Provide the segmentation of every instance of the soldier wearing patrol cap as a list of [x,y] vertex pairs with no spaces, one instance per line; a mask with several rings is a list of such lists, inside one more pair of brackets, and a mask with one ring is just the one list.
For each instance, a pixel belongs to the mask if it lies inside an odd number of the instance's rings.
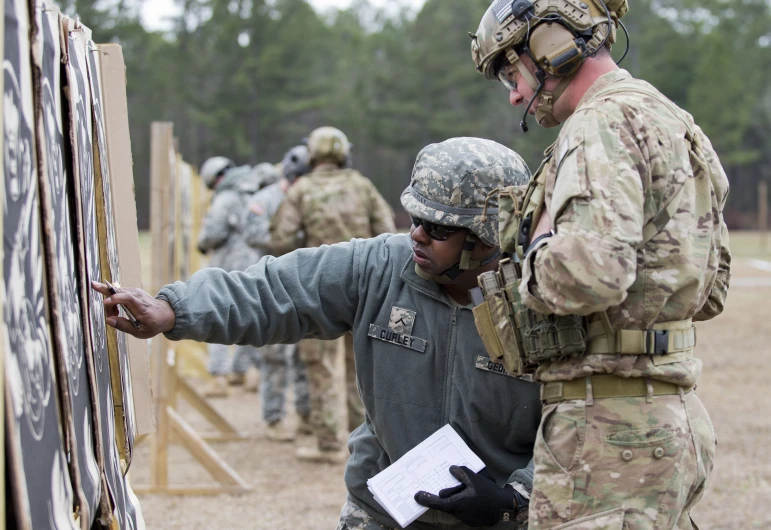
[[688,114],[647,83],[618,68],[608,51],[627,8],[627,0],[547,1],[497,0],[488,8],[472,41],[472,56],[478,70],[490,79],[502,80],[513,106],[526,106],[523,130],[529,112],[543,127],[563,126],[527,189],[503,188],[501,194],[500,243],[507,256],[497,272],[480,276],[486,298],[476,323],[489,351],[514,371],[533,371],[542,384],[543,418],[534,453],[535,474],[530,505],[530,529],[693,529],[689,511],[702,496],[712,469],[716,440],[710,420],[694,391],[703,365],[694,355],[695,321],[712,319],[723,310],[730,274],[728,236],[722,213],[728,190],[727,178],[707,137]]
[[[311,247],[348,241],[353,238],[367,238],[395,231],[393,210],[370,181],[355,170],[349,168],[351,144],[343,132],[333,127],[323,127],[313,130],[307,140],[308,160],[312,171],[288,189],[286,197],[271,220],[270,235],[270,246],[276,255],[304,247]],[[311,410],[310,419],[317,441],[316,447],[300,447],[297,451],[298,458],[314,461],[338,460],[343,441],[339,434],[339,409],[333,371],[338,346],[337,342],[308,339],[298,344],[298,354],[307,367]],[[353,346],[350,335],[343,337],[345,347],[347,415],[349,432],[355,429],[364,421],[364,409],[356,382]]]
[[[258,347],[268,343],[292,343],[309,336],[329,340],[352,332],[355,345],[356,373],[366,411],[365,420],[349,437],[350,454],[344,475],[349,495],[337,528],[370,530],[399,528],[366,487],[369,480],[448,422],[484,461],[491,484],[513,484],[494,490],[495,520],[502,519],[498,528],[511,528],[518,506],[526,505],[527,471],[518,471],[529,463],[541,410],[537,385],[511,375],[487,355],[474,325],[468,290],[476,284],[477,274],[497,267],[498,186],[525,185],[530,174],[523,160],[511,150],[492,141],[475,138],[455,138],[423,148],[416,161],[410,184],[402,195],[402,204],[414,219],[410,234],[391,234],[326,246],[300,249],[277,258],[267,257],[243,273],[210,269],[198,272],[186,282],[165,286],[155,299],[138,289],[127,289],[112,297],[99,283],[93,286],[108,297],[105,301],[110,325],[145,338],[164,331],[170,339],[247,343]],[[429,510],[409,528],[463,530],[491,521]],[[116,303],[125,304],[142,324],[139,331],[117,315]],[[452,470],[463,481],[474,479],[464,467]]]

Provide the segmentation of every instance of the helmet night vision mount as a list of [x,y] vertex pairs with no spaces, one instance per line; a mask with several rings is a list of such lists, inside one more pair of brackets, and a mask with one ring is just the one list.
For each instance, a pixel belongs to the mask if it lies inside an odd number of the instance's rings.
[[[505,67],[515,66],[534,93],[526,108],[520,126],[527,133],[527,116],[536,98],[541,97],[536,112],[536,119],[543,127],[554,127],[560,123],[553,116],[553,105],[561,95],[586,59],[593,56],[604,46],[615,42],[617,25],[628,9],[626,0],[496,0],[485,13],[477,33],[472,36],[472,56],[480,72],[490,79],[497,79],[500,71]],[[520,54],[528,55],[536,68],[532,74],[521,61]],[[545,85],[548,78],[561,78],[554,90],[546,90]]]

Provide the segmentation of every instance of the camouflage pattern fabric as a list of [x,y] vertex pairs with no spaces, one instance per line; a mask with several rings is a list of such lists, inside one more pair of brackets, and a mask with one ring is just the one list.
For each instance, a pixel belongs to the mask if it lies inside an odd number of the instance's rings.
[[580,400],[545,406],[541,428],[536,439],[534,484],[529,513],[529,530],[564,528],[579,530],[614,530],[693,529],[688,511],[702,496],[713,467],[716,439],[709,417],[695,393],[689,392],[680,396],[655,396],[649,404],[645,397],[596,399],[591,406]]
[[[334,168],[324,164],[293,184],[271,221],[269,246],[277,254],[288,252],[300,247],[313,247],[347,241],[354,238],[367,238],[396,231],[393,211],[370,181],[354,170]],[[318,434],[319,447],[323,449],[337,449],[343,446],[336,433],[340,420],[331,368],[337,348],[336,341],[321,345],[319,340],[302,341],[299,346],[302,359],[307,363],[311,401],[311,423]],[[352,359],[353,352],[351,347],[350,358],[346,354],[347,394],[349,425],[356,421],[356,427],[363,422],[363,406],[355,381],[355,370]],[[328,361],[306,361],[308,357],[324,358]]]
[[236,345],[234,357],[231,361],[230,354],[230,346],[219,344],[208,344],[208,370],[211,375],[226,375],[232,373],[246,373],[251,365],[257,367],[261,364],[260,354],[259,350],[251,346]]
[[249,208],[245,209],[244,232],[245,241],[262,255],[268,250],[270,239],[270,227],[271,219],[283,201],[286,196],[279,181],[260,190],[251,197]]
[[[690,116],[660,97],[628,89],[655,91],[649,84],[634,79],[623,69],[601,76],[583,97],[574,113],[565,123],[554,146],[553,157],[544,167],[545,175],[545,206],[557,233],[540,241],[525,259],[520,292],[527,307],[542,313],[587,315],[605,311],[614,329],[651,329],[655,323],[711,319],[722,311],[731,275],[727,231],[722,212],[728,191],[728,180],[709,141]],[[692,392],[683,397],[619,398],[596,400],[590,407],[580,400],[547,406],[534,451],[535,475],[529,515],[531,528],[601,529],[692,528],[687,511],[700,499],[713,465],[715,440],[707,413]],[[660,380],[689,388],[697,383],[703,365],[687,352],[668,356],[622,355],[593,355],[542,364],[535,375],[542,382],[573,380],[595,373]],[[648,243],[643,241],[643,227],[673,200],[679,201],[675,214]],[[695,165],[686,134],[689,129],[700,147],[703,167]]]
[[284,403],[288,382],[288,373],[291,366],[294,379],[295,405],[298,416],[309,418],[310,410],[307,371],[305,364],[300,361],[296,353],[297,345],[276,344],[267,346],[262,349],[261,380],[261,397],[263,409],[263,419],[270,425],[283,419],[285,415]]
[[335,360],[337,355],[338,341],[311,339],[307,339],[300,342],[298,346],[301,359],[307,367],[310,402],[310,422],[319,447],[322,451],[337,451],[343,447],[343,443],[339,436],[340,420],[340,413],[338,392],[334,382]]
[[[369,238],[384,233],[395,233],[394,212],[369,180],[353,169],[340,169],[327,165],[315,168],[313,172],[300,179],[288,190],[286,198],[272,219],[270,230],[271,248],[278,255],[303,247],[315,247],[326,244],[333,244],[357,238]],[[298,241],[297,233],[304,233],[304,241]]]
[[374,519],[370,514],[350,500],[349,498],[341,510],[339,522],[336,530],[395,530],[394,528],[383,525]]
[[230,353],[229,355],[230,348],[228,345],[216,344],[210,343],[212,344],[208,344],[208,365],[207,367],[210,374],[214,376],[222,375],[226,375],[230,373],[231,366]]
[[243,270],[259,261],[260,255],[255,249],[246,243],[243,231],[243,220],[249,199],[259,188],[259,182],[251,168],[246,166],[229,169],[216,188],[214,197],[202,225],[198,241],[198,249],[208,252],[209,266],[222,268],[228,271]]
[[[583,97],[574,114],[566,121],[555,144],[554,157],[546,168],[546,205],[557,234],[540,242],[534,259],[525,259],[520,291],[526,306],[542,313],[586,315],[606,310],[614,329],[649,329],[656,323],[691,319],[704,321],[722,312],[730,276],[730,257],[727,229],[721,213],[728,193],[728,180],[709,141],[685,111],[681,111],[694,129],[715,179],[694,177],[684,123],[662,102],[636,92],[616,93],[601,98],[594,95],[617,82],[634,82],[655,91],[648,83],[633,80],[624,69],[603,75]],[[700,359],[658,358],[626,355],[590,355],[583,358],[552,363],[540,367],[536,376],[542,381],[570,380],[593,373],[610,373],[623,377],[648,377],[689,387],[697,383],[702,366]],[[685,185],[675,217],[642,249],[642,228]]]
[[[222,268],[228,271],[245,269],[259,261],[261,254],[245,242],[242,219],[249,197],[259,189],[259,181],[248,166],[229,169],[216,188],[214,197],[202,225],[198,241],[198,249],[207,251],[209,258],[209,266]],[[231,362],[228,345],[210,344],[208,348],[208,363],[209,373],[213,375],[226,375],[233,371],[245,373],[250,365],[258,366],[259,352],[251,347],[238,347],[235,357]]]
[[354,430],[364,422],[365,408],[361,398],[357,383],[355,364],[355,355],[353,347],[353,335],[347,334],[343,337],[345,349],[346,377],[346,393],[348,425],[348,430],[352,432]]
[[[287,371],[291,362],[295,378],[295,404],[298,416],[309,417],[309,403],[307,369],[305,365],[300,359],[295,345],[285,345],[279,344],[266,347],[263,352],[261,367],[263,418],[269,425],[283,419],[285,414],[284,403],[288,382]],[[248,208],[245,213],[244,228],[245,241],[262,255],[268,250],[270,239],[270,220],[286,197],[280,183],[276,182],[265,187],[252,196]]]
[[498,187],[527,184],[530,176],[529,168],[518,154],[502,145],[490,140],[464,137],[454,138],[425,147],[418,155],[413,169],[410,186],[402,193],[401,202],[406,211],[413,216],[443,225],[464,227],[477,234],[487,245],[498,246],[498,228],[497,224],[498,204],[497,194],[487,195],[490,190]]
[[259,367],[261,366],[261,351],[251,346],[243,345],[236,345],[231,368],[231,373],[246,373],[250,366]]

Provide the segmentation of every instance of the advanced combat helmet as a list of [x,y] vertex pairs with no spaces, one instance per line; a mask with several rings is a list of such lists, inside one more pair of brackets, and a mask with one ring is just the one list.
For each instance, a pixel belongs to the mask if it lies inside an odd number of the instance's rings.
[[217,181],[217,177],[224,175],[226,171],[235,167],[235,163],[231,160],[225,157],[217,156],[206,160],[200,168],[200,175],[208,189],[213,189]]
[[310,166],[309,151],[307,145],[298,145],[287,151],[283,158],[282,163],[284,177],[290,182],[294,182],[298,178],[310,172]]
[[313,130],[307,140],[307,145],[309,153],[309,159],[312,166],[321,162],[328,162],[335,163],[342,167],[347,165],[349,161],[351,146],[349,140],[343,132],[333,127],[323,127]]
[[[545,127],[553,127],[559,124],[553,115],[553,105],[564,91],[586,58],[593,56],[604,46],[613,44],[616,40],[616,31],[620,20],[628,11],[628,0],[495,0],[485,13],[476,34],[472,35],[471,51],[476,68],[489,79],[500,79],[509,90],[514,88],[512,81],[504,74],[510,65],[517,68],[534,93],[528,105],[521,126],[527,132],[526,116],[530,107],[540,94],[540,100],[536,112],[536,122]],[[535,65],[536,71],[533,76],[522,63],[519,57],[520,52],[528,55]],[[550,77],[562,78],[559,84],[551,92],[544,89],[545,80]]]
[[444,283],[453,279],[466,270],[475,269],[493,261],[501,254],[498,249],[482,261],[471,260],[471,254],[477,239],[489,246],[498,247],[498,189],[507,186],[527,184],[531,174],[525,162],[517,153],[494,141],[478,138],[462,137],[427,146],[418,154],[413,170],[410,184],[401,195],[402,206],[411,216],[445,226],[465,228],[470,232],[458,263],[437,277],[429,275],[416,265],[416,273],[424,278]]

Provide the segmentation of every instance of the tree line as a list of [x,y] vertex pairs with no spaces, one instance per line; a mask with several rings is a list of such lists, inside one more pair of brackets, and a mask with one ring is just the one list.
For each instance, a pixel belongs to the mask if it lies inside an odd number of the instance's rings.
[[[354,144],[353,165],[372,180],[398,213],[400,193],[408,183],[413,161],[422,146],[456,136],[478,136],[493,139],[519,152],[534,170],[546,146],[556,137],[556,130],[542,130],[533,123],[525,135],[518,128],[522,110],[510,108],[507,94],[500,83],[485,81],[472,66],[468,32],[474,32],[491,0],[428,0],[416,15],[384,13],[362,0],[332,15],[319,14],[304,0],[177,0],[181,13],[167,32],[150,32],[141,25],[136,4],[126,0],[62,0],[63,11],[77,14],[94,31],[94,41],[122,43],[126,63],[135,185],[140,228],[149,226],[150,121],[173,121],[180,151],[187,161],[198,165],[211,155],[228,156],[240,164],[279,161],[283,153],[319,125],[332,125],[344,130]],[[732,187],[726,215],[731,228],[754,227],[758,182],[771,177],[771,0],[632,0],[629,13],[623,20],[631,34],[631,49],[622,66],[636,76],[649,81],[692,114],[711,139],[729,175]],[[626,43],[621,31],[613,56],[620,57]]]

